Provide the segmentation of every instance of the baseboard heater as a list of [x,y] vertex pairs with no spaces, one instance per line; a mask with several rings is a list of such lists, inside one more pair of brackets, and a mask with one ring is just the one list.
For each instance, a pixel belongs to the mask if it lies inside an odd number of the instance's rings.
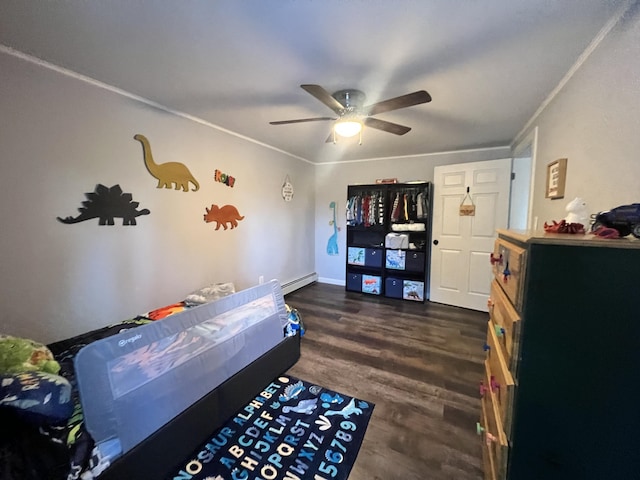
[[316,281],[317,281],[318,277],[317,273],[314,272],[294,280],[287,282],[281,284],[282,291],[284,295],[285,295],[299,289]]

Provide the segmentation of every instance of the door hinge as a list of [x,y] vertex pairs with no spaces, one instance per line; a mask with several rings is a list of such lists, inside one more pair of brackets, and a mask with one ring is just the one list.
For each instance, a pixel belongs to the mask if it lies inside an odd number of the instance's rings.
[[515,180],[516,176],[516,173],[515,172],[511,172],[511,180]]

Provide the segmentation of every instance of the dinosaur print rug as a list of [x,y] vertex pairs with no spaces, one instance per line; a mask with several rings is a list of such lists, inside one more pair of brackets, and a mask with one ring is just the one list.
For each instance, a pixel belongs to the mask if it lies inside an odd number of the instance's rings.
[[290,376],[280,376],[268,385],[198,449],[184,461],[179,470],[167,478],[171,480],[274,480],[278,479],[301,480],[346,480],[355,461],[375,404],[338,393]]

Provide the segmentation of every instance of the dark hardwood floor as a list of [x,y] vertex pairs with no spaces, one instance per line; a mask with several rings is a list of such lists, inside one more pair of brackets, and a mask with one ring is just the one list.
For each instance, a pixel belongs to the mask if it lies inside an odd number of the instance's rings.
[[488,314],[429,302],[424,304],[345,292],[344,287],[315,283],[285,296],[286,303],[299,311],[306,328],[300,361],[287,373],[351,396],[375,403],[375,408],[358,457],[349,480],[438,480],[443,479],[482,480],[481,443],[474,429],[481,413],[478,386],[482,376],[484,355],[482,347],[486,337]]

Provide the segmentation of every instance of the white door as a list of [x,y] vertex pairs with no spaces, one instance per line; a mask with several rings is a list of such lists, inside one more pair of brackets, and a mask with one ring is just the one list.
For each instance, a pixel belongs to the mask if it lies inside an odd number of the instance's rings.
[[[496,229],[507,227],[509,208],[511,169],[511,158],[471,163],[434,167],[434,190],[430,280],[430,300],[437,302],[486,312],[492,274],[490,258],[496,236]],[[475,207],[475,216],[461,216],[459,210],[468,189]]]

